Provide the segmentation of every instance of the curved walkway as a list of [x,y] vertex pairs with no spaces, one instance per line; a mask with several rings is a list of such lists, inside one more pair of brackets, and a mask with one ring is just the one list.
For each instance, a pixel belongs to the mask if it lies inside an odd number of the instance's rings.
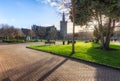
[[54,55],[47,53],[42,52],[29,49],[26,48],[27,45],[32,45],[37,44],[35,45],[39,45],[42,43],[25,43],[21,44],[0,44],[0,81],[120,81],[120,70],[117,70],[102,66],[98,65],[93,65],[95,64],[80,61],[76,61],[62,57]]

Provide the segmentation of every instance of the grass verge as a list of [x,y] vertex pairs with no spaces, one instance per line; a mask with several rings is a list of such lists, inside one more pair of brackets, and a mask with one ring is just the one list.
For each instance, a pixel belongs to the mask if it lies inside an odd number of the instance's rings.
[[120,45],[112,44],[110,46],[115,49],[118,49],[116,50],[109,51],[98,49],[95,48],[99,47],[99,44],[94,43],[90,43],[78,42],[80,43],[76,43],[75,46],[75,54],[71,55],[71,45],[63,45],[65,46],[61,45],[57,45],[43,46],[30,46],[28,47],[34,49],[38,50],[42,50],[44,51],[53,53],[66,56],[70,57],[84,60],[97,63],[102,64],[109,66],[116,67],[116,68],[120,68]]

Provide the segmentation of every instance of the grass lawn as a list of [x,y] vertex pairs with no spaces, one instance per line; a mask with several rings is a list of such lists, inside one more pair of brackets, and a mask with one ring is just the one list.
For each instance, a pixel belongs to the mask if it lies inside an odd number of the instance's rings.
[[63,45],[65,46],[61,45],[57,45],[45,46],[30,46],[29,48],[40,50],[41,50],[54,53],[66,56],[69,56],[75,58],[89,61],[102,64],[114,67],[120,68],[120,45],[112,44],[111,43],[111,47],[116,49],[118,49],[113,51],[109,51],[98,49],[95,48],[99,47],[99,44],[91,43],[78,42],[80,43],[76,43],[75,46],[75,54],[71,55],[71,45]]

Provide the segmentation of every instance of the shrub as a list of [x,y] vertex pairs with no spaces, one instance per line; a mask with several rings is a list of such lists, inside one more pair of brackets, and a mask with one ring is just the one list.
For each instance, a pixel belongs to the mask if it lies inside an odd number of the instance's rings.
[[18,39],[20,40],[14,39],[3,39],[2,42],[11,43],[24,43],[24,40]]

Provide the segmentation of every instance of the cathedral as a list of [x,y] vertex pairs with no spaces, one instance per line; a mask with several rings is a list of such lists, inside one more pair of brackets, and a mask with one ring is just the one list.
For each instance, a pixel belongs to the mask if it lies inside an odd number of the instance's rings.
[[63,40],[66,39],[67,39],[67,21],[65,21],[65,14],[63,12],[62,21],[60,21],[60,34]]

